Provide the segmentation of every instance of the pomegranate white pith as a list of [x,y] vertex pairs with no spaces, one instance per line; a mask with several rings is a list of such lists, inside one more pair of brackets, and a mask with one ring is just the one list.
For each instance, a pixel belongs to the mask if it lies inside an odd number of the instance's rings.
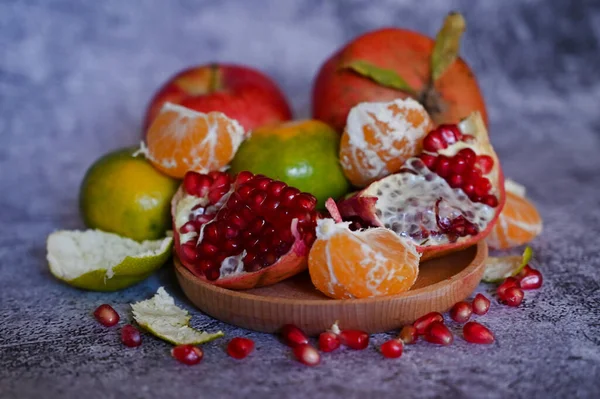
[[458,125],[442,125],[431,131],[423,140],[424,151],[417,157],[410,158],[399,172],[375,182],[356,195],[339,203],[339,209],[343,217],[360,227],[386,227],[400,236],[411,240],[426,259],[464,248],[484,238],[493,226],[504,204],[505,199],[503,174],[497,157],[489,141],[486,128],[479,114],[475,113]]
[[311,195],[300,191],[281,182],[247,172],[242,172],[233,178],[222,172],[212,172],[206,175],[188,171],[180,189],[174,198],[172,206],[175,242],[175,249],[181,261],[193,274],[226,288],[243,289],[276,283],[305,269],[308,250],[315,238],[316,213],[315,209],[316,199]]

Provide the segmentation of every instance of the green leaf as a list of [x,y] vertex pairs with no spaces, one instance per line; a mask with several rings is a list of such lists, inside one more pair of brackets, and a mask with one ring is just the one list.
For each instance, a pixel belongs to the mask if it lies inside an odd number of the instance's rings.
[[413,95],[417,92],[399,75],[395,71],[378,67],[366,61],[360,60],[355,60],[343,65],[342,68],[351,70],[383,86],[406,92]]
[[447,16],[442,27],[436,36],[434,48],[430,58],[431,66],[431,77],[433,83],[444,74],[448,68],[458,57],[461,36],[465,30],[465,21],[463,17],[460,13],[454,12]]
[[527,246],[524,251],[522,257],[521,265],[521,269],[525,267],[530,261],[533,255],[533,251],[531,247]]

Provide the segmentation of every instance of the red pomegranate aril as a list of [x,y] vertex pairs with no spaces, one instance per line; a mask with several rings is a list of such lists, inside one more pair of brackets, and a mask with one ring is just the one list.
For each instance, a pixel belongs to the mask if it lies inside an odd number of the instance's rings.
[[214,180],[212,186],[214,188],[221,188],[226,187],[228,188],[230,184],[230,177],[226,174],[222,173],[214,177]]
[[418,338],[418,334],[417,330],[414,326],[410,325],[405,325],[401,330],[399,335],[398,338],[402,340],[404,344],[415,344]]
[[320,334],[318,342],[319,349],[323,352],[331,352],[340,347],[341,343],[339,337],[331,331],[327,331]]
[[463,179],[462,175],[458,174],[452,174],[448,180],[449,185],[453,188],[457,188],[461,187],[463,183]]
[[184,224],[184,226],[183,224],[179,230],[180,233],[183,234],[194,232],[198,232],[199,230],[196,222],[194,221],[189,221]]
[[466,341],[470,343],[479,344],[491,344],[494,342],[495,338],[492,332],[488,328],[477,322],[472,321],[465,324],[463,328],[463,336]]
[[198,259],[199,253],[198,255],[198,250],[194,241],[189,241],[181,245],[181,252],[180,252],[183,258],[189,262],[194,262]]
[[476,161],[477,156],[475,152],[472,149],[468,148],[464,148],[459,151],[458,150],[457,156],[458,156],[465,160],[466,163],[469,167],[474,165]]
[[241,244],[238,241],[230,239],[223,242],[222,246],[222,250],[224,250],[227,254],[232,255],[236,255],[242,252]]
[[477,157],[476,163],[479,168],[482,172],[484,174],[488,174],[493,168],[494,162],[492,158],[490,156],[486,155],[481,155]]
[[443,322],[443,315],[438,312],[431,312],[417,319],[413,324],[417,332],[417,335],[424,335],[431,324],[435,322]]
[[446,177],[450,174],[451,168],[451,163],[450,159],[444,156],[440,155],[437,160],[435,172],[441,177],[445,178]]
[[495,195],[488,194],[481,199],[481,202],[491,207],[497,207],[498,205],[498,200]]
[[210,177],[193,172],[190,171],[185,174],[183,183],[184,189],[189,195],[202,196],[206,195],[206,191],[212,183],[212,179]]
[[320,362],[320,354],[315,348],[308,344],[302,344],[293,348],[293,352],[297,360],[302,363],[308,366],[317,366]]
[[219,250],[219,248],[215,245],[211,244],[207,242],[202,242],[198,248],[199,252],[199,253],[203,255],[201,256],[210,257],[216,254]]
[[424,336],[425,340],[428,342],[441,345],[450,345],[453,341],[453,335],[446,325],[439,321],[434,321],[436,322],[431,323]]
[[254,187],[251,186],[247,184],[246,184],[239,187],[236,192],[239,197],[244,200],[245,199],[247,199],[254,190]]
[[171,349],[171,354],[173,358],[184,364],[189,365],[193,365],[197,364],[201,361],[203,357],[203,353],[202,349],[196,346],[187,344],[183,345],[178,345]]
[[267,198],[267,194],[265,191],[261,190],[256,190],[250,195],[249,200],[251,209],[255,212],[257,212],[260,210],[261,206],[266,199]]
[[316,198],[311,195],[307,193],[301,193],[295,197],[293,202],[296,207],[309,211],[313,209],[316,204]]
[[438,126],[436,130],[438,131],[440,136],[448,145],[453,144],[460,140],[462,138],[462,134],[456,125],[446,124]]
[[267,186],[267,191],[269,195],[275,197],[279,197],[282,191],[286,186],[286,184],[282,182],[278,181],[273,181]]
[[116,325],[119,321],[120,317],[116,311],[109,304],[103,304],[96,308],[93,314],[97,321],[104,326],[109,327]]
[[285,324],[281,329],[280,333],[282,337],[285,344],[291,347],[295,347],[304,344],[308,344],[308,339],[305,333],[298,327],[292,324]]
[[205,225],[205,227],[203,231],[203,235],[205,239],[214,243],[216,243],[220,240],[219,233],[219,228],[217,224],[215,223],[210,223]]
[[505,290],[503,295],[500,298],[502,302],[508,306],[517,307],[521,304],[524,297],[524,293],[522,289],[517,287],[510,287]]
[[239,230],[233,227],[230,226],[225,229],[225,233],[224,235],[226,239],[230,239],[238,237],[239,233]]
[[455,321],[459,323],[463,323],[467,322],[470,318],[472,314],[472,305],[464,301],[460,301],[455,304],[450,310],[450,317]]
[[475,188],[475,186],[470,182],[464,182],[462,186],[462,190],[464,191],[466,195],[470,197],[474,194]]
[[380,351],[384,357],[389,358],[398,358],[402,356],[403,350],[403,342],[400,340],[395,338],[387,341],[380,346]]
[[505,293],[505,291],[509,288],[515,287],[519,288],[520,286],[519,282],[516,278],[512,277],[508,277],[508,278],[504,280],[504,282],[500,284],[497,288],[497,294],[499,297],[503,297]]
[[467,166],[466,162],[463,158],[459,156],[454,156],[456,157],[452,158],[451,165],[451,169],[452,173],[460,175],[465,172],[466,169],[467,171]]
[[358,330],[342,330],[339,335],[341,343],[345,346],[352,349],[357,350],[362,350],[368,347],[369,341],[369,335],[365,332]]
[[236,359],[242,359],[248,356],[254,349],[255,344],[251,339],[240,337],[235,337],[228,343],[227,347],[227,351],[228,355]]
[[206,274],[210,269],[214,269],[218,266],[213,261],[205,259],[203,259],[198,262],[198,267],[202,273],[202,274],[206,275]]
[[437,160],[437,157],[429,154],[424,153],[420,155],[419,156],[419,157],[427,168],[434,171]]
[[222,197],[225,193],[226,191],[222,188],[215,188],[211,190],[210,190],[208,194],[208,199],[210,204],[216,204]]
[[263,202],[262,207],[262,211],[268,214],[272,214],[277,210],[280,205],[280,201],[278,199],[274,198],[268,198]]
[[247,171],[243,171],[239,173],[238,173],[235,180],[236,184],[236,185],[240,186],[250,180],[253,176],[253,175],[251,172]]
[[542,286],[543,280],[543,276],[539,270],[532,268],[528,265],[526,265],[523,271],[522,275],[519,279],[521,289],[526,290],[538,289]]
[[447,148],[448,144],[445,141],[441,136],[439,131],[433,130],[424,138],[423,143],[423,147],[425,151],[434,152],[438,151],[438,150]]
[[475,194],[482,197],[486,195],[490,191],[491,187],[491,183],[488,179],[484,177],[480,177],[475,183]]
[[257,189],[265,191],[269,185],[272,181],[272,179],[262,175],[256,175],[252,182],[252,185]]
[[217,280],[220,276],[220,262],[216,267],[209,269],[205,272],[205,276],[209,281],[213,281]]
[[281,200],[281,205],[287,207],[293,206],[292,205],[293,199],[297,196],[295,195],[301,194],[299,190],[293,187],[285,187],[287,188],[283,189],[280,196]]
[[129,347],[136,347],[141,345],[141,335],[139,331],[133,326],[129,324],[124,326],[121,330],[121,340],[123,344]]
[[473,300],[472,305],[473,312],[477,315],[483,315],[487,313],[490,307],[490,300],[486,297],[480,293],[478,293]]

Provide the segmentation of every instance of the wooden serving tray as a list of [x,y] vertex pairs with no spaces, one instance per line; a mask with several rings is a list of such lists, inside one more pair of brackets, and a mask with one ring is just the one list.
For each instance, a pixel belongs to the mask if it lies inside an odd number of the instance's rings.
[[395,296],[361,299],[338,300],[330,299],[315,289],[307,272],[301,274],[272,286],[242,291],[235,291],[221,288],[208,283],[192,274],[175,257],[174,261],[177,278],[185,294],[194,305],[207,314],[229,324],[257,331],[273,333],[286,323],[296,324],[310,335],[315,335],[327,329],[337,320],[342,328],[360,329],[372,333],[396,329],[431,311],[445,312],[455,303],[468,297],[476,288],[482,277],[488,252],[486,242],[480,241],[477,245],[443,257],[426,261],[421,264],[418,279],[410,291]]

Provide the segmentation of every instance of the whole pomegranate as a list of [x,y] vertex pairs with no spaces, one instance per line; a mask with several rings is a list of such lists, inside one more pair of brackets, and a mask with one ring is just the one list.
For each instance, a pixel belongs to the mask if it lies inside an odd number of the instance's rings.
[[315,230],[317,215],[315,208],[317,201],[314,196],[267,177],[244,171],[234,177],[222,172],[203,174],[188,171],[181,186],[172,201],[172,209],[175,250],[183,265],[196,275],[222,287],[233,289],[243,289],[274,284],[306,269],[308,252],[315,239]]
[[475,113],[457,125],[440,125],[425,136],[423,143],[423,151],[419,156],[408,159],[400,171],[373,183],[352,197],[339,203],[339,210],[343,218],[353,222],[354,227],[385,226],[401,236],[412,239],[424,260],[464,248],[484,238],[492,228],[504,204],[505,198],[503,174],[497,157],[489,141],[486,128],[479,113]]
[[469,67],[458,55],[461,35],[465,28],[464,18],[459,13],[450,13],[435,40],[416,32],[397,28],[386,28],[370,32],[358,37],[333,54],[322,66],[314,82],[312,99],[313,117],[332,125],[339,133],[343,131],[349,110],[360,102],[389,101],[394,99],[412,97],[423,105],[436,124],[455,124],[474,111],[479,111],[487,126],[487,115],[483,97],[473,73]]

